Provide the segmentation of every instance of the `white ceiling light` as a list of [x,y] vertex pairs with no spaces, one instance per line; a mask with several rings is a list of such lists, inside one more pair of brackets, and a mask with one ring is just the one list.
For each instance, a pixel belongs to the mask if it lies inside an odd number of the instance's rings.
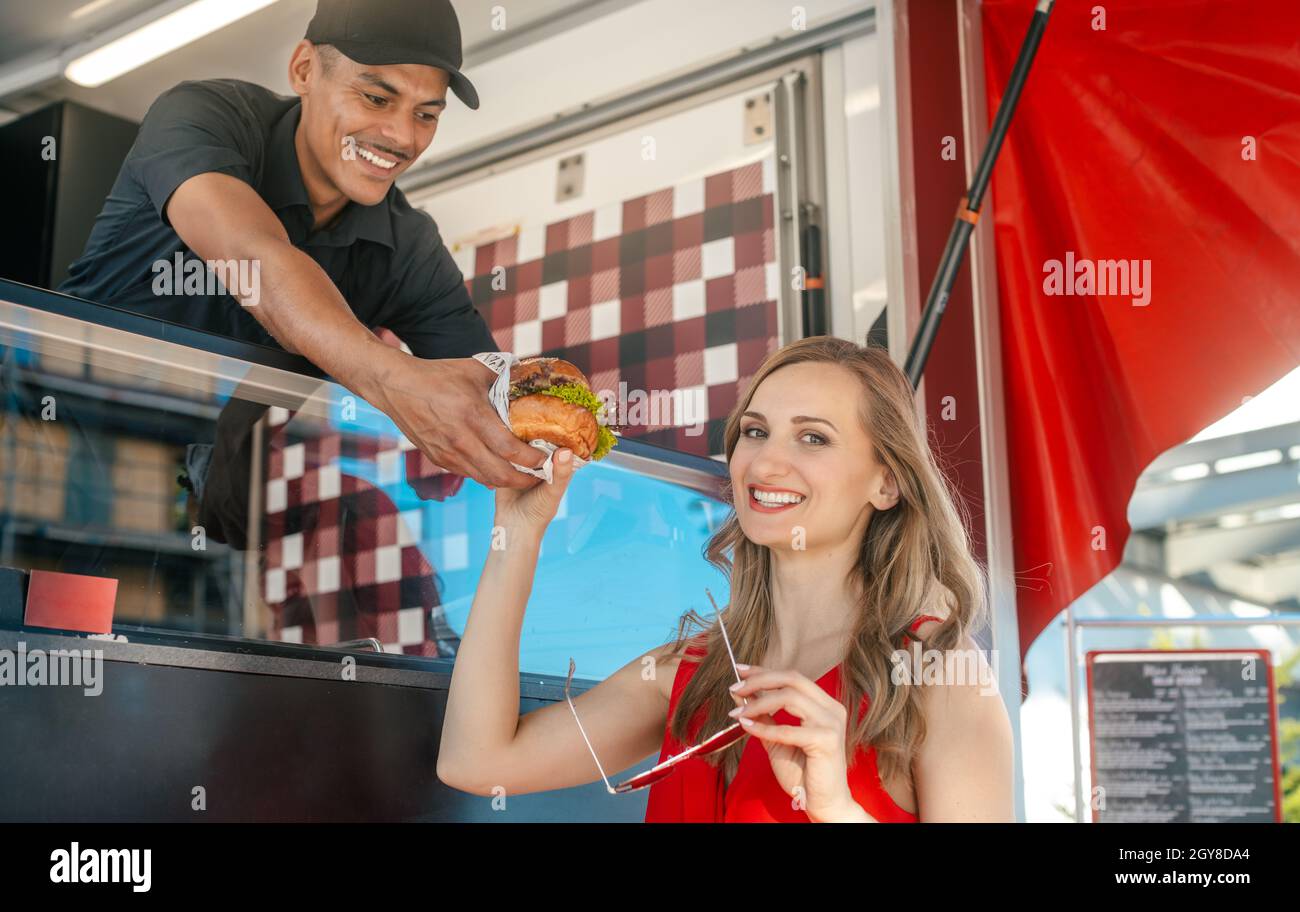
[[1279,449],[1238,455],[1219,459],[1214,462],[1214,470],[1218,475],[1276,464],[1282,462],[1282,453]]
[[1209,475],[1210,469],[1208,463],[1201,463],[1186,465],[1177,467],[1170,471],[1170,480],[1180,482],[1194,480],[1204,478]]
[[107,6],[112,4],[116,0],[91,0],[91,2],[87,3],[70,13],[68,19],[75,20],[97,12]]
[[103,84],[271,4],[277,0],[197,0],[73,60],[63,73],[71,82],[87,87],[95,87]]

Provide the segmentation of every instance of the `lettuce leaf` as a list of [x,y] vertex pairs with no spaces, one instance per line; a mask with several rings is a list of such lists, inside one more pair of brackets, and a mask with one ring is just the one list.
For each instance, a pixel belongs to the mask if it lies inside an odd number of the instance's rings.
[[598,431],[598,440],[597,445],[592,454],[593,461],[602,459],[613,447],[617,445],[617,438],[608,428],[602,425]]

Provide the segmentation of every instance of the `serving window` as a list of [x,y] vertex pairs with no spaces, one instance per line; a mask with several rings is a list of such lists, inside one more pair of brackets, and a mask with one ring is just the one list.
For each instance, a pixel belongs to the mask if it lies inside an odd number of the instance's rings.
[[[491,539],[494,494],[470,479],[446,474],[407,442],[388,418],[329,379],[261,362],[255,346],[226,343],[250,356],[224,355],[56,312],[71,305],[110,322],[123,312],[0,282],[0,342],[0,564],[117,579],[114,632],[162,630],[453,660]],[[725,580],[700,557],[704,543],[727,516],[719,495],[722,465],[627,439],[603,460],[580,469],[546,535],[523,632],[520,669],[526,674],[563,675],[572,656],[586,679],[600,678],[670,635],[686,608],[707,609],[706,586],[725,599]],[[179,482],[207,457],[203,507]],[[127,321],[166,335],[169,325],[132,315]]]

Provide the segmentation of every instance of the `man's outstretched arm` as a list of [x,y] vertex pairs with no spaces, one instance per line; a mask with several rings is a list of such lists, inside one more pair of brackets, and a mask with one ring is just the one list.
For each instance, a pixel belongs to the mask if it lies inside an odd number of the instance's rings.
[[387,346],[358,320],[332,281],[310,256],[293,246],[275,214],[247,183],[226,173],[206,172],[185,180],[166,202],[166,217],[183,242],[203,260],[257,262],[260,285],[257,294],[239,298],[249,312],[286,350],[303,355],[350,390],[387,414],[407,438],[439,466],[495,487],[530,487],[538,480],[515,470],[509,462],[536,468],[545,460],[541,452],[514,437],[488,403],[486,391],[495,377],[491,370],[473,358],[422,360]]

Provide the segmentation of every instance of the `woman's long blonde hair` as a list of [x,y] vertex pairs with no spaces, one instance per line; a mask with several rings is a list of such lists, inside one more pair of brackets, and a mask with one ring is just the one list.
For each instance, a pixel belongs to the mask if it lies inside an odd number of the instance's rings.
[[[972,555],[970,538],[948,482],[936,463],[916,411],[912,385],[885,349],[820,335],[792,343],[768,356],[728,418],[723,434],[728,464],[739,440],[742,417],[761,382],[780,368],[797,363],[826,363],[844,367],[861,381],[861,423],[874,445],[874,458],[893,472],[900,498],[892,508],[874,513],[862,538],[851,584],[862,590],[856,624],[841,667],[840,698],[846,708],[860,707],[864,696],[870,699],[865,715],[851,711],[846,753],[852,766],[858,747],[875,746],[882,780],[908,769],[925,732],[918,687],[891,684],[892,655],[919,615],[948,613],[945,622],[924,639],[927,649],[952,650],[986,620],[983,570]],[[737,662],[760,664],[766,654],[773,623],[770,550],[745,538],[734,510],[734,494],[728,480],[724,494],[734,511],[706,545],[704,556],[730,580],[730,603],[722,610]],[[662,657],[698,661],[683,654],[687,643],[707,649],[668,723],[671,736],[685,746],[734,722],[727,714],[736,705],[727,690],[735,679],[718,624],[692,609],[681,617],[674,642]],[[726,764],[728,778],[734,775],[747,738],[705,759],[713,765]],[[690,724],[702,707],[704,711],[700,724]],[[691,637],[688,627],[702,631]]]

